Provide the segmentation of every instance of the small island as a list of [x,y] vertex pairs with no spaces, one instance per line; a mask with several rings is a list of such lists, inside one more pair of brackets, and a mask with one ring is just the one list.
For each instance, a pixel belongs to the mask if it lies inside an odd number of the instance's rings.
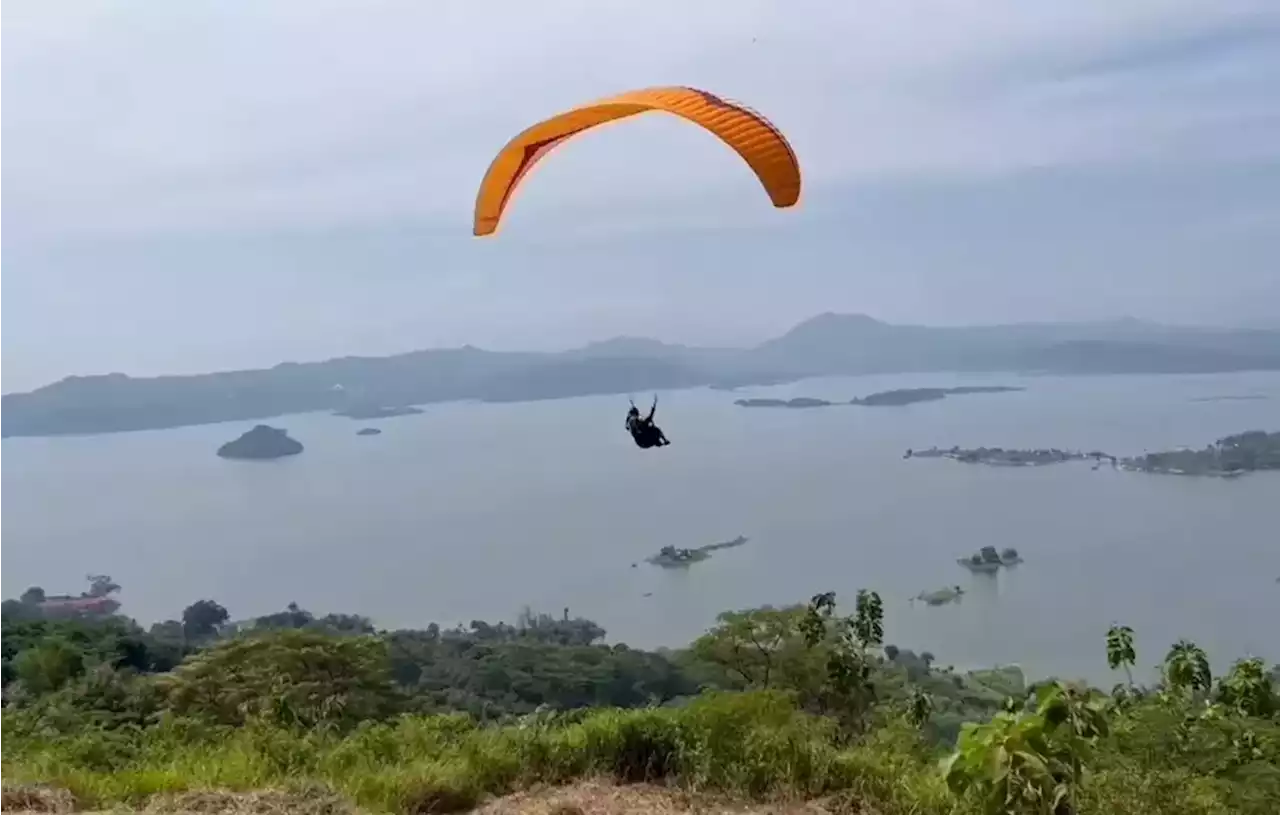
[[907,449],[903,458],[947,458],[965,463],[974,463],[992,466],[1042,466],[1092,458],[1098,460],[1105,458],[1115,463],[1116,457],[1097,451],[1087,453],[1053,448],[1021,449],[1008,449],[997,447],[962,448],[956,446],[945,449],[934,447],[924,450]]
[[711,556],[699,548],[692,549],[675,547],[668,545],[662,547],[658,554],[646,559],[652,564],[668,568],[685,566],[705,560]]
[[965,592],[961,586],[956,585],[929,592],[922,592],[910,601],[913,603],[917,600],[923,601],[930,606],[938,606],[960,601]]
[[745,536],[739,536],[732,540],[689,549],[685,548],[678,548],[670,545],[662,547],[656,555],[647,558],[647,562],[666,568],[673,568],[684,567],[708,559],[713,551],[740,546],[749,541]]
[[935,401],[951,396],[985,393],[1000,393],[1026,390],[1022,387],[1000,386],[963,386],[952,388],[919,388],[897,389],[874,393],[844,402],[834,402],[818,398],[800,397],[790,399],[762,398],[738,399],[734,404],[744,407],[761,408],[785,408],[796,409],[850,405],[870,407],[901,406],[918,402]]
[[791,399],[757,398],[735,400],[734,404],[742,407],[759,408],[789,408],[794,409],[805,408],[826,407],[838,404],[825,400],[806,397],[799,397]]
[[370,436],[379,435],[383,432],[381,429],[373,427],[365,427],[356,432],[356,436]]
[[332,415],[361,420],[379,419],[422,414],[424,410],[411,406],[395,406],[363,405],[337,411]]
[[1015,566],[1023,561],[1017,550],[1011,547],[999,552],[992,546],[984,546],[977,552],[965,558],[958,559],[958,564],[976,573],[991,574],[996,572],[1002,567]]
[[265,425],[258,425],[236,439],[222,445],[216,452],[219,457],[227,459],[256,460],[269,460],[299,454],[305,449],[302,444],[289,436],[285,430]]

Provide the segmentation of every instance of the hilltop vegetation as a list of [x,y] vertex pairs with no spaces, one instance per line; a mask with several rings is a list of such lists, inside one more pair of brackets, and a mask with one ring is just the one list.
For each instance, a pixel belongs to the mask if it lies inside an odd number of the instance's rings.
[[1057,448],[1025,449],[1009,449],[998,447],[961,448],[956,446],[946,449],[935,447],[923,450],[908,449],[905,458],[946,458],[966,463],[1000,466],[1040,466],[1093,459],[1099,467],[1104,459],[1120,469],[1150,473],[1211,476],[1237,476],[1252,472],[1280,469],[1280,432],[1250,430],[1221,438],[1201,449],[1186,448],[1121,458],[1103,451],[1064,450]]
[[1123,464],[1131,468],[1149,472],[1200,475],[1239,474],[1264,470],[1280,470],[1280,432],[1253,430],[1221,438],[1199,450],[1180,450],[1151,453],[1123,460]]
[[471,347],[422,351],[381,358],[348,357],[313,363],[282,363],[270,369],[134,379],[122,373],[68,378],[31,392],[3,396],[1,432],[6,436],[33,436],[151,429],[227,421],[258,420],[296,412],[327,411],[363,416],[411,405],[453,400],[520,401],[704,386],[723,387],[779,383],[808,376],[908,372],[1186,373],[1280,368],[1280,330],[1180,329],[1131,321],[1090,324],[1056,324],[945,328],[886,324],[862,315],[824,314],[805,321],[783,335],[748,349],[707,349],[622,338],[559,353],[490,352]]
[[[1142,689],[1129,680],[1107,693],[1053,680],[1027,688],[1016,668],[961,674],[935,666],[931,657],[884,644],[881,599],[863,590],[846,618],[829,592],[798,606],[725,612],[708,632],[682,651],[648,652],[600,643],[605,632],[586,619],[527,614],[514,624],[473,623],[465,628],[379,632],[363,617],[341,614],[317,616],[297,607],[236,624],[218,603],[204,599],[147,631],[122,616],[95,614],[51,621],[32,614],[28,604],[6,603],[3,638],[6,808],[33,794],[30,783],[68,790],[80,806],[141,806],[166,794],[205,789],[278,789],[386,812],[443,812],[467,810],[487,795],[602,776],[623,783],[651,781],[742,798],[816,798],[827,811],[897,813],[1273,814],[1280,794],[1280,699],[1261,660],[1241,659],[1225,677],[1212,678],[1203,651],[1185,641],[1169,649],[1160,686]],[[1099,657],[1127,673],[1138,661],[1132,630],[1116,625],[1099,644]]]

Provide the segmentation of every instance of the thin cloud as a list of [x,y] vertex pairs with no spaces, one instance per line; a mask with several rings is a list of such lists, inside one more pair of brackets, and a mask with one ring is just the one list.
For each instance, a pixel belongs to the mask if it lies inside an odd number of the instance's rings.
[[[1280,198],[1280,5],[1273,0],[1128,0],[1122,4],[981,0],[735,0],[731,12],[720,2],[558,0],[533,6],[507,0],[276,0],[270,3],[12,0],[3,4],[4,388],[31,387],[69,373],[189,371],[467,343],[497,347],[561,347],[619,332],[708,344],[759,340],[818,310],[860,310],[894,321],[950,322],[1098,318],[1125,312],[1174,322],[1275,322],[1280,234],[1272,227]],[[776,212],[745,165],[707,133],[671,117],[644,117],[580,137],[537,167],[493,242],[469,237],[474,192],[490,159],[509,137],[536,119],[587,99],[657,83],[703,86],[764,111],[794,142],[806,176],[800,207]]]
[[[768,112],[797,144],[810,186],[834,185],[867,175],[997,173],[1047,165],[1145,160],[1213,160],[1280,150],[1272,91],[1280,76],[1280,8],[1269,2],[1136,1],[1118,6],[984,2],[737,3],[733,15],[705,4],[648,2],[642,15],[621,5],[565,1],[542,5],[402,2],[98,3],[32,0],[4,5],[5,193],[11,238],[57,240],[88,234],[321,226],[402,218],[465,224],[475,184],[502,141],[538,116],[623,88],[669,82],[707,85]],[[667,199],[680,189],[751,193],[754,182],[705,135],[676,122],[637,122],[608,133],[592,134],[548,162],[522,209],[552,211],[625,188],[629,197]]]

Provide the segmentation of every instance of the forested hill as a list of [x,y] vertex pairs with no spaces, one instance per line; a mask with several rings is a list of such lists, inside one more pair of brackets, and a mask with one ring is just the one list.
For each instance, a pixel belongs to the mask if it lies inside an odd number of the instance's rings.
[[419,351],[386,357],[347,357],[312,363],[285,362],[268,369],[140,378],[120,373],[70,377],[31,392],[4,395],[1,425],[4,437],[113,432],[265,418],[296,412],[361,409],[455,400],[516,401],[704,386],[768,384],[814,375],[923,372],[1182,373],[1280,369],[1280,330],[1179,328],[1126,320],[1100,323],[938,327],[887,324],[863,315],[824,314],[807,320],[781,336],[750,348],[697,348],[645,339],[619,338],[557,353],[493,352],[471,347]]

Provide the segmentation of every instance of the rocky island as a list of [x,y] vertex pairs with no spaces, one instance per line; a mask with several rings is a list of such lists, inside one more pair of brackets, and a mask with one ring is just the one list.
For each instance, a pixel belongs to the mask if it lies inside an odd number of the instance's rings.
[[661,548],[658,554],[647,559],[651,564],[669,568],[685,566],[708,559],[710,555],[699,548],[692,549],[675,547],[669,545]]
[[938,606],[960,601],[965,592],[961,586],[957,585],[929,592],[922,592],[910,601],[913,603],[917,600],[921,600],[930,606]]
[[348,408],[343,410],[336,411],[332,415],[361,420],[391,418],[401,416],[422,414],[424,410],[411,406],[387,406],[365,405]]
[[900,406],[919,402],[940,400],[950,396],[984,393],[1000,393],[1026,390],[1021,387],[999,386],[964,386],[953,388],[919,388],[897,389],[873,393],[844,402],[834,402],[818,398],[800,397],[790,399],[762,398],[739,399],[734,402],[737,406],[760,408],[804,408],[827,407],[839,405],[851,405],[872,407],[887,406]]
[[958,559],[957,563],[973,572],[991,574],[1003,567],[1013,566],[1023,562],[1017,550],[1011,547],[999,552],[992,546],[984,546],[977,552],[965,558]]
[[258,425],[236,439],[222,445],[217,451],[218,456],[227,459],[258,460],[269,460],[299,454],[305,449],[302,444],[289,436],[285,430],[265,425]]
[[649,563],[667,568],[673,568],[684,567],[708,559],[713,551],[720,549],[731,548],[745,544],[748,539],[743,536],[739,536],[732,540],[689,549],[670,546],[665,546],[655,555],[646,559]]

